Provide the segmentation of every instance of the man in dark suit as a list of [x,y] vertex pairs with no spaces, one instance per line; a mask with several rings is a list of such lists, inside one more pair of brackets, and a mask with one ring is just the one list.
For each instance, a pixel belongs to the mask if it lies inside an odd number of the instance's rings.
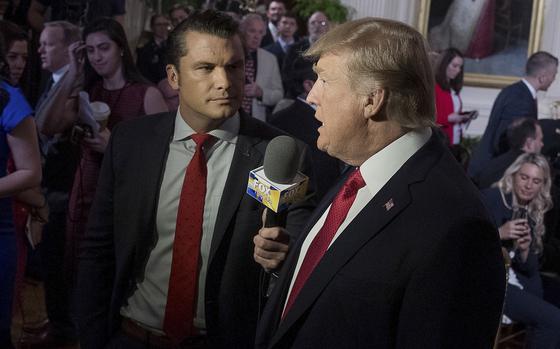
[[523,153],[540,153],[543,146],[543,131],[537,120],[530,118],[520,118],[513,121],[507,130],[507,136],[509,147],[508,151],[490,160],[478,175],[472,178],[479,189],[484,189],[488,188],[493,184],[502,178],[506,169]]
[[308,146],[312,160],[314,172],[316,174],[316,199],[320,200],[338,180],[345,165],[337,159],[330,156],[317,148],[317,140],[319,136],[318,129],[322,123],[315,118],[315,106],[306,101],[307,96],[318,76],[310,69],[298,77],[301,87],[302,93],[294,101],[291,105],[272,115],[270,124],[305,142]]
[[[105,155],[89,225],[80,254],[77,298],[81,348],[191,348],[247,348],[252,346],[261,300],[259,279],[262,268],[253,261],[253,238],[261,224],[262,206],[245,194],[248,172],[261,165],[266,146],[279,132],[263,123],[239,112],[244,89],[244,53],[236,21],[228,15],[209,10],[195,13],[178,25],[170,35],[168,77],[170,85],[179,91],[180,105],[177,113],[160,114],[137,119],[115,127]],[[260,234],[267,245],[258,260],[270,269],[277,268],[285,258],[288,236]],[[307,201],[290,208],[286,224],[297,233],[310,208]]]
[[324,199],[312,216],[305,230],[291,250],[259,323],[256,342],[257,348],[491,348],[500,319],[506,280],[499,239],[476,190],[439,139],[431,134],[430,126],[434,125],[434,84],[424,38],[415,30],[399,22],[383,19],[365,18],[335,27],[312,46],[307,54],[318,59],[315,68],[319,78],[306,99],[317,106],[316,117],[321,123],[317,144],[320,149],[354,167],[341,182]]
[[303,57],[303,53],[315,42],[330,29],[330,22],[326,14],[320,11],[315,11],[309,18],[307,23],[308,35],[290,46],[284,58],[282,69],[282,78],[285,90],[286,90],[286,97],[291,98],[296,98],[299,94],[295,92],[299,87],[297,81],[295,81],[297,77],[312,66],[313,63]]
[[262,40],[260,47],[264,48],[266,46],[272,44],[277,41],[279,33],[278,25],[281,17],[286,12],[286,8],[285,4],[283,0],[273,0],[268,3],[266,10],[267,21],[266,24],[266,32]]
[[538,118],[537,103],[536,99],[538,91],[546,91],[555,79],[558,67],[558,59],[547,52],[540,51],[530,56],[526,65],[526,76],[521,80],[503,89],[499,94],[495,101],[484,133],[479,144],[475,150],[469,165],[468,172],[471,177],[477,176],[489,160],[507,151],[506,129],[513,120],[520,117]]
[[278,64],[280,68],[282,67],[285,55],[291,45],[295,42],[296,38],[294,36],[298,28],[297,21],[295,14],[288,12],[281,16],[281,18],[278,24],[278,36],[276,42],[267,45],[264,49],[275,55],[278,61]]

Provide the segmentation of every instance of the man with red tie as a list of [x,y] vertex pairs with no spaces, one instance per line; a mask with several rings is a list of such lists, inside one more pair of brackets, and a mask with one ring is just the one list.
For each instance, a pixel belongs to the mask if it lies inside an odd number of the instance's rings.
[[[178,25],[170,35],[167,74],[170,86],[178,91],[180,102],[178,111],[139,118],[114,128],[105,156],[89,226],[81,248],[77,296],[80,348],[252,348],[262,295],[259,281],[262,268],[253,259],[253,237],[261,226],[262,206],[245,193],[249,171],[261,165],[267,144],[280,132],[240,111],[244,87],[244,54],[237,23],[229,16],[215,11],[195,12]],[[282,263],[288,249],[283,230],[276,235],[266,236],[267,241],[265,261],[272,269]],[[290,208],[286,227],[297,234],[311,209],[308,201]]]
[[[317,144],[318,148],[352,166],[340,183],[325,196],[287,257],[278,281],[267,303],[257,331],[256,348],[491,348],[496,334],[504,298],[505,274],[497,231],[493,228],[475,187],[471,184],[460,166],[430,128],[434,123],[434,84],[425,41],[417,31],[399,22],[384,19],[364,18],[337,26],[322,37],[305,53],[316,60],[315,68],[318,78],[306,99],[317,106],[315,116],[321,123]],[[263,228],[259,234],[266,235],[281,228]],[[265,244],[256,237],[256,256]]]

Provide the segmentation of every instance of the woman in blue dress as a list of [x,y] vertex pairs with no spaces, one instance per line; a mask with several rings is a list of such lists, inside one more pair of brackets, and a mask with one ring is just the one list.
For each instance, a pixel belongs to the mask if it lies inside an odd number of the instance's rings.
[[[16,268],[16,243],[12,215],[11,197],[26,190],[38,185],[41,179],[41,172],[36,130],[32,115],[32,110],[19,89],[12,86],[6,81],[9,76],[8,66],[4,60],[5,55],[2,35],[0,38],[0,192],[0,348],[12,348],[10,333],[15,272]],[[11,153],[15,166],[15,171],[7,175],[6,166],[9,153]]]

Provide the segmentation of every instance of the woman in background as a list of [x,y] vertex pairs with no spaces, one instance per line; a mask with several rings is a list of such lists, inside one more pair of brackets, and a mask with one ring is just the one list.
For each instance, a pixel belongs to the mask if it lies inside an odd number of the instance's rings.
[[[104,152],[108,142],[112,128],[122,121],[145,115],[168,111],[167,107],[159,90],[144,79],[138,71],[134,62],[123,27],[112,18],[100,18],[85,27],[83,33],[84,41],[71,44],[68,49],[70,57],[69,79],[64,80],[61,90],[72,91],[71,86],[75,80],[84,79],[84,90],[89,93],[90,102],[99,101],[108,105],[110,112],[107,122],[107,127],[101,128],[95,137],[92,133],[79,139],[82,145],[79,165],[76,171],[70,196],[67,229],[68,252],[72,256],[68,277],[72,279],[76,271],[76,249],[85,230],[90,208],[93,201]],[[78,120],[77,99],[68,95],[61,99],[72,101],[77,104],[67,113],[50,113],[44,122],[43,130],[51,134],[59,133],[73,127]]]
[[560,348],[560,309],[542,299],[542,283],[539,271],[538,255],[542,252],[542,239],[545,232],[544,215],[553,205],[550,194],[551,180],[548,162],[542,155],[526,153],[519,156],[516,160],[506,171],[496,186],[483,191],[483,197],[498,229],[500,237],[511,258],[511,266],[508,272],[509,276],[504,308],[504,315],[509,319],[527,325],[528,331],[526,348]]
[[[26,192],[40,184],[41,176],[41,169],[36,129],[32,114],[32,110],[19,89],[10,84],[11,73],[5,60],[4,37],[0,30],[0,348],[13,348],[10,333],[16,264],[16,238],[14,229],[11,197],[17,194],[22,195],[21,199],[26,199]],[[7,174],[7,160],[10,153],[14,163],[14,172]],[[40,195],[35,195],[31,193],[28,199],[45,198]],[[34,204],[38,206],[46,206],[44,202]]]
[[464,61],[463,56],[460,51],[454,48],[449,48],[440,53],[435,70],[435,82],[436,122],[449,139],[450,144],[460,144],[462,133],[462,125],[470,119],[469,114],[462,114],[462,102],[460,96],[460,92],[463,86],[463,67]]

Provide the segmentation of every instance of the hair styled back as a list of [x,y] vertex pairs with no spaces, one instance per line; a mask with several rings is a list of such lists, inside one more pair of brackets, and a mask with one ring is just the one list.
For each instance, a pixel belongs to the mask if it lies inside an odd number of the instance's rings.
[[[542,238],[545,232],[544,219],[544,214],[552,208],[552,201],[550,192],[551,188],[551,176],[548,162],[543,155],[532,153],[524,153],[517,158],[512,165],[507,168],[503,176],[495,185],[499,188],[504,204],[511,209],[513,205],[517,205],[517,199],[514,192],[514,177],[524,164],[533,164],[542,170],[543,174],[543,182],[539,192],[534,199],[529,202],[527,206],[528,217],[535,223],[534,232],[537,239],[536,243],[537,251],[542,251]],[[506,202],[505,194],[512,194],[513,201],[511,206]]]
[[529,76],[536,77],[542,70],[547,68],[553,65],[558,66],[558,58],[547,52],[543,51],[539,51],[531,55],[527,61],[526,66],[526,75]]
[[196,32],[216,36],[221,38],[228,39],[240,34],[238,24],[233,17],[225,13],[213,10],[206,10],[202,11],[195,11],[187,18],[175,27],[168,37],[168,46],[167,53],[168,63],[174,65],[178,71],[180,67],[180,62],[181,57],[186,56],[188,52],[187,48],[186,35],[189,32]]
[[67,21],[54,21],[48,22],[44,24],[45,28],[49,27],[54,28],[60,28],[63,32],[63,43],[67,46],[71,44],[80,40],[80,28],[77,26]]
[[452,89],[457,93],[459,93],[463,86],[463,82],[464,70],[461,66],[461,70],[457,76],[453,79],[449,80],[447,76],[447,69],[452,60],[457,57],[464,58],[463,54],[459,50],[455,48],[449,48],[442,51],[439,55],[435,69],[435,81],[443,90],[448,91]]
[[[122,52],[121,65],[122,63],[122,70],[125,80],[129,82],[147,82],[147,80],[141,75],[137,69],[132,56],[124,29],[118,21],[108,17],[102,17],[95,20],[85,27],[83,33],[83,38],[85,42],[88,36],[89,35],[95,33],[103,33],[107,35],[109,39],[115,42]],[[95,81],[102,79],[95,71],[87,59],[86,59],[84,71],[85,73],[85,85],[86,89],[89,89]]]
[[530,118],[517,118],[509,125],[506,132],[507,136],[508,143],[511,149],[517,149],[521,150],[525,143],[528,138],[536,138],[536,134],[537,128],[538,123],[536,119]]
[[335,27],[326,33],[305,52],[305,56],[317,60],[322,56],[328,54],[343,54],[348,56],[347,72],[352,90],[360,95],[371,95],[376,89],[383,89],[386,97],[384,109],[387,118],[398,123],[403,128],[412,129],[434,125],[435,114],[434,97],[434,80],[431,66],[428,56],[428,44],[418,31],[400,22],[378,18],[364,18],[344,23]]

